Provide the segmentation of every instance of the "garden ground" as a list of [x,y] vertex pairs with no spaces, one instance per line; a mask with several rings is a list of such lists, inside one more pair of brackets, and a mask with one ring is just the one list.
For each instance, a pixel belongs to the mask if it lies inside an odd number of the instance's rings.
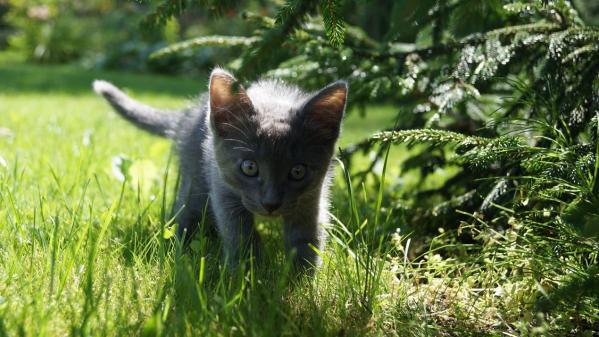
[[[340,167],[332,212],[336,219],[330,228],[330,243],[323,254],[325,263],[314,279],[289,277],[276,223],[260,221],[259,229],[265,237],[267,258],[257,266],[249,263],[245,271],[229,272],[219,263],[219,244],[201,235],[184,251],[172,236],[168,214],[177,174],[169,142],[143,133],[116,116],[104,101],[91,92],[92,79],[101,78],[115,82],[141,101],[161,107],[179,108],[206,86],[205,82],[191,79],[85,70],[76,66],[38,66],[25,64],[11,55],[1,55],[0,68],[0,336],[91,335],[114,336],[134,335],[313,336],[389,335],[387,336],[537,334],[545,332],[542,320],[532,331],[527,328],[534,315],[518,305],[532,293],[530,284],[512,283],[493,273],[481,273],[480,266],[473,265],[457,275],[448,262],[431,250],[423,254],[416,265],[409,262],[410,241],[402,232],[387,236],[381,245],[379,233],[368,229],[384,223],[391,229],[399,220],[393,215],[381,217],[379,190],[376,186],[348,188]],[[380,126],[388,125],[394,109],[382,106],[369,109],[369,119],[361,119],[354,110],[345,121],[342,146],[368,136]],[[400,154],[394,153],[391,160],[399,160]]]

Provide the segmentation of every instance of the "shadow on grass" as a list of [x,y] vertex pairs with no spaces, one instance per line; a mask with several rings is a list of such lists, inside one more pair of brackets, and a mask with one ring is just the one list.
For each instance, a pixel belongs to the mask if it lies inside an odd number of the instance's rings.
[[0,57],[0,93],[60,93],[76,95],[85,94],[91,94],[91,82],[96,79],[105,79],[125,88],[134,88],[136,93],[145,93],[184,97],[188,98],[197,95],[201,92],[206,90],[206,80],[201,80],[164,76],[153,74],[146,74],[92,70],[85,69],[74,65],[55,65],[49,66],[25,63],[15,60],[4,60]]

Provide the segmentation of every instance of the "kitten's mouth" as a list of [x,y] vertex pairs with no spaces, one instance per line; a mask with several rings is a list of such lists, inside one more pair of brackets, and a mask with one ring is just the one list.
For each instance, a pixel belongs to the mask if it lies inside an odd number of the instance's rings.
[[269,218],[277,218],[281,216],[281,214],[280,213],[276,211],[274,212],[270,212],[270,213],[264,210],[257,210],[249,209],[251,212],[262,217]]
[[271,218],[275,218],[280,216],[281,214],[282,213],[278,210],[277,210],[270,212],[262,208],[258,208],[260,209],[253,210],[251,211],[261,216]]
[[275,218],[280,216],[281,215],[280,212],[276,211],[272,212],[262,211],[263,212],[259,215],[271,218]]
[[263,217],[274,218],[281,216],[280,208],[271,212],[269,212],[263,208],[258,206],[254,206],[251,202],[249,203],[242,199],[242,203],[246,209],[255,214]]

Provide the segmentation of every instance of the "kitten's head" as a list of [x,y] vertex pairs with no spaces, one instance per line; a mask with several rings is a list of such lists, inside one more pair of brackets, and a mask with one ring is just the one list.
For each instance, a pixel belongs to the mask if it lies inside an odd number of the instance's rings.
[[347,83],[342,81],[332,83],[315,94],[305,94],[298,89],[278,82],[270,81],[257,82],[246,90],[226,71],[217,68],[211,75],[209,88],[210,98],[210,125],[214,138],[215,154],[221,175],[230,188],[239,194],[245,207],[256,214],[275,216],[294,212],[300,204],[318,197],[333,156],[347,99]]

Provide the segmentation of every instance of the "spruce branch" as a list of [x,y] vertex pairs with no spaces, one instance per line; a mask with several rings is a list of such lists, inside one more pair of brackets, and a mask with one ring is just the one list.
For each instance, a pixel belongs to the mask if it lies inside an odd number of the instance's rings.
[[276,20],[270,17],[261,15],[249,11],[245,11],[241,13],[241,18],[261,28],[271,29],[272,28],[276,25]]
[[212,35],[214,36],[209,36],[192,39],[173,44],[154,52],[150,56],[151,59],[155,59],[181,52],[181,51],[199,48],[207,46],[218,46],[227,47],[242,46],[249,47],[261,40],[259,37],[226,36]]
[[345,35],[345,23],[340,12],[341,6],[341,0],[325,0],[321,2],[321,11],[323,18],[326,34],[332,46],[337,47],[341,46],[343,43]]
[[318,4],[317,0],[288,0],[279,10],[276,19],[276,26],[271,29],[265,30],[259,43],[245,54],[242,60],[242,64],[239,74],[240,78],[247,77],[254,78],[265,70],[267,66],[271,65],[278,51],[280,51],[285,39],[304,23],[307,15],[315,10]]
[[464,209],[466,205],[473,202],[477,197],[477,191],[473,189],[463,194],[453,197],[450,199],[439,204],[430,210],[427,210],[426,216],[439,217],[437,216],[449,215],[454,212],[458,209]]
[[490,143],[493,139],[473,136],[467,136],[456,132],[434,129],[415,129],[411,130],[405,130],[381,132],[371,137],[372,141],[384,143],[405,143],[410,144],[421,143],[425,143],[437,146],[449,144],[459,144],[463,146],[473,146],[482,145]]
[[474,33],[458,41],[452,41],[424,48],[416,48],[412,50],[393,52],[382,52],[367,50],[358,50],[357,54],[366,57],[377,60],[389,58],[404,58],[408,55],[414,54],[424,59],[430,59],[455,52],[456,50],[460,50],[467,46],[474,45],[479,45],[484,43],[490,39],[514,35],[520,32],[525,32],[529,34],[536,33],[550,34],[551,33],[564,30],[562,26],[550,23],[541,22],[535,23],[518,25],[492,30],[485,33]]
[[195,5],[208,10],[213,14],[220,15],[229,10],[239,5],[243,1],[239,0],[164,0],[141,22],[141,26],[147,29],[153,29],[165,25],[167,21],[173,17],[180,15],[190,7]]
[[147,29],[154,29],[165,24],[171,18],[175,16],[179,15],[186,9],[188,4],[186,0],[166,0],[159,4],[156,9],[144,18],[141,23],[141,26]]

